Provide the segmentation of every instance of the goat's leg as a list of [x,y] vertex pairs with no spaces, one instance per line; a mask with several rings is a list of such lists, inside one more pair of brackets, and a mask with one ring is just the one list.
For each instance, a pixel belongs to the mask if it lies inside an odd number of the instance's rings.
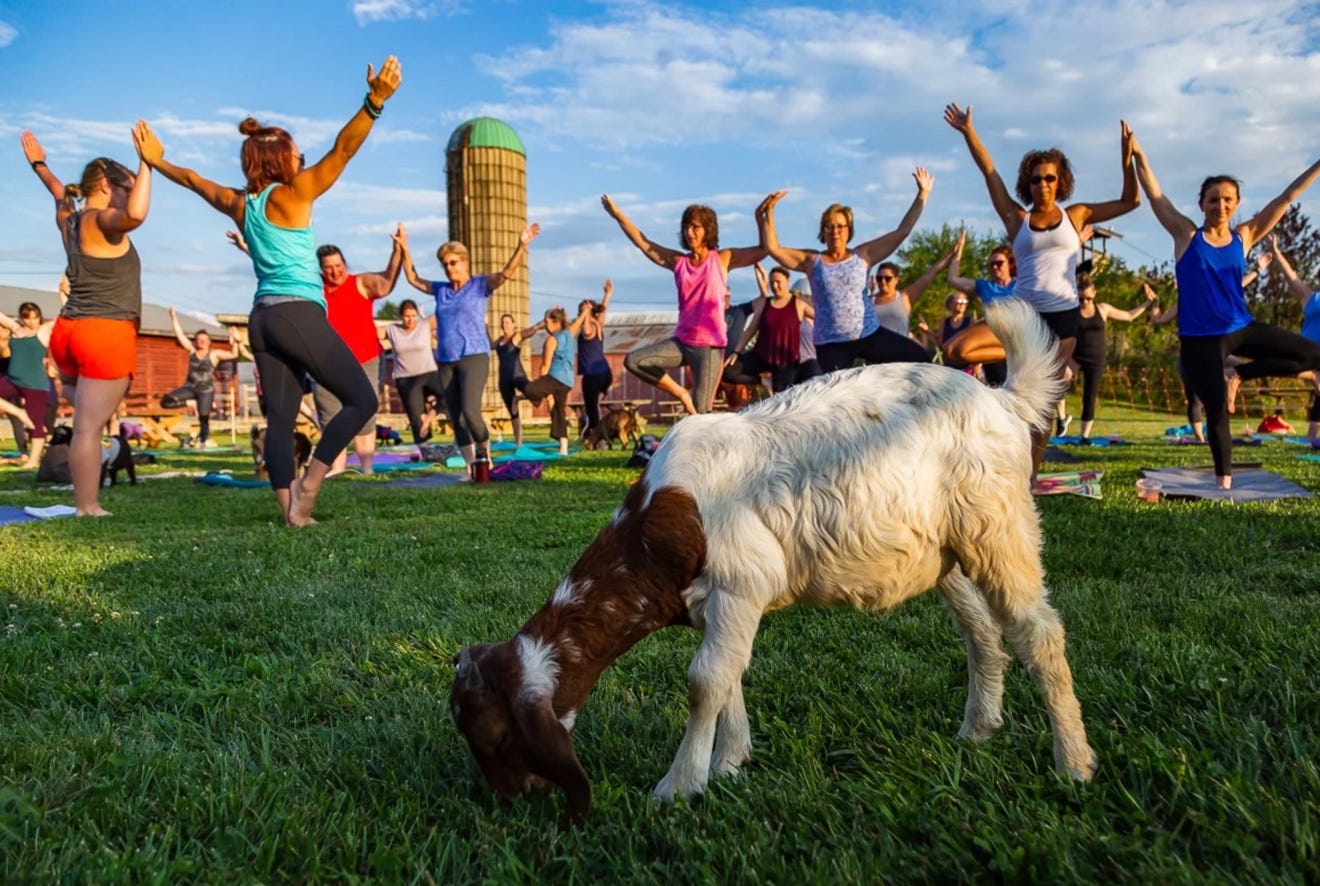
[[[702,793],[709,777],[718,716],[734,701],[733,696],[737,693],[737,708],[742,709],[740,680],[750,658],[762,611],[752,605],[735,601],[730,595],[718,590],[710,593],[705,614],[705,635],[689,668],[689,717],[684,737],[669,771],[654,790],[655,799],[670,803],[676,796],[693,797]],[[739,749],[736,735],[722,745],[736,756]],[[745,727],[745,711],[740,718]]]
[[1038,685],[1044,698],[1054,737],[1054,752],[1056,769],[1080,781],[1090,781],[1097,767],[1097,759],[1087,740],[1079,703],[1075,694],[1071,672],[1066,658],[1064,629],[1056,611],[1047,603],[1042,591],[1033,605],[1006,607],[999,613],[1006,637]]
[[736,775],[741,765],[749,760],[751,755],[750,728],[745,708],[740,677],[733,685],[728,700],[718,714],[715,748],[710,765],[710,777],[730,776]]
[[968,673],[968,691],[964,719],[958,736],[975,741],[983,741],[1002,729],[1002,702],[1005,670],[1009,659],[1000,642],[1002,631],[981,592],[958,567],[954,566],[940,581],[939,586],[942,598],[966,644]]

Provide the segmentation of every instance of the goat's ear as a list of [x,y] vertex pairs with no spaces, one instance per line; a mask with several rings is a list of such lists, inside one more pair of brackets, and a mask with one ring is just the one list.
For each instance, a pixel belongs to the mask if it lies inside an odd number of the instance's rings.
[[476,661],[468,647],[464,646],[458,654],[454,656],[453,662],[456,668],[456,681],[467,691],[476,691],[482,688],[484,681]]
[[571,736],[554,714],[550,698],[537,701],[518,701],[513,706],[513,714],[523,738],[527,760],[533,772],[551,781],[564,790],[568,801],[566,817],[569,823],[578,824],[589,814],[591,805],[591,783],[576,755]]

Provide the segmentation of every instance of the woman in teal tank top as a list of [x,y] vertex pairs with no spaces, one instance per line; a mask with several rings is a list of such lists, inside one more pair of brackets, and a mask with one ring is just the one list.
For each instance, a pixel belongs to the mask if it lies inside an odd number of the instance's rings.
[[[30,434],[30,447],[20,469],[33,471],[38,467],[45,443],[45,413],[50,389],[45,363],[54,320],[44,320],[40,307],[35,302],[24,302],[19,307],[17,320],[0,311],[0,326],[10,331],[10,362],[6,375],[0,379],[0,411],[17,418]],[[14,405],[13,400],[21,400],[22,408]]]
[[[315,498],[336,457],[377,409],[377,394],[344,341],[328,324],[311,220],[312,206],[337,180],[365,140],[401,80],[399,61],[390,55],[377,73],[369,64],[367,74],[368,92],[361,106],[337,136],[329,152],[318,162],[306,168],[291,136],[282,128],[264,127],[249,117],[238,128],[247,137],[240,152],[246,183],[243,190],[225,187],[165,160],[160,142],[147,127],[143,158],[169,180],[189,188],[241,227],[258,280],[254,307],[249,319],[249,334],[265,396],[268,424],[265,457],[276,498],[287,526],[310,525]],[[306,374],[336,396],[344,407],[325,427],[304,476],[294,477],[294,430]]]

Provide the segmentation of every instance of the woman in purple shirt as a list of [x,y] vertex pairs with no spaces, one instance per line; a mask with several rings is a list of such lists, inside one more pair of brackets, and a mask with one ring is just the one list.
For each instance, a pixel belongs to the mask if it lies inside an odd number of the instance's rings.
[[401,228],[396,238],[402,247],[404,272],[411,286],[436,298],[436,310],[432,317],[437,339],[436,360],[448,418],[469,468],[475,460],[488,458],[489,435],[481,411],[482,393],[489,375],[490,347],[485,321],[488,296],[507,281],[515,272],[527,246],[540,232],[540,224],[531,224],[522,231],[517,246],[502,270],[495,274],[473,276],[470,271],[468,248],[458,241],[448,241],[438,248],[437,255],[448,280],[432,282],[419,277],[408,249],[406,231]]

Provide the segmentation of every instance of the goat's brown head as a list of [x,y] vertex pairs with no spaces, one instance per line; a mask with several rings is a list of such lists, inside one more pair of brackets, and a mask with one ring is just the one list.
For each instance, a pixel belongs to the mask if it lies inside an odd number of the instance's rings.
[[577,758],[569,732],[555,716],[551,698],[529,694],[522,678],[522,667],[512,642],[467,647],[454,658],[456,673],[451,693],[451,709],[457,726],[464,735],[490,787],[504,801],[533,790],[549,792],[555,784],[565,791],[568,801],[566,820],[578,822],[591,811],[591,783]]

